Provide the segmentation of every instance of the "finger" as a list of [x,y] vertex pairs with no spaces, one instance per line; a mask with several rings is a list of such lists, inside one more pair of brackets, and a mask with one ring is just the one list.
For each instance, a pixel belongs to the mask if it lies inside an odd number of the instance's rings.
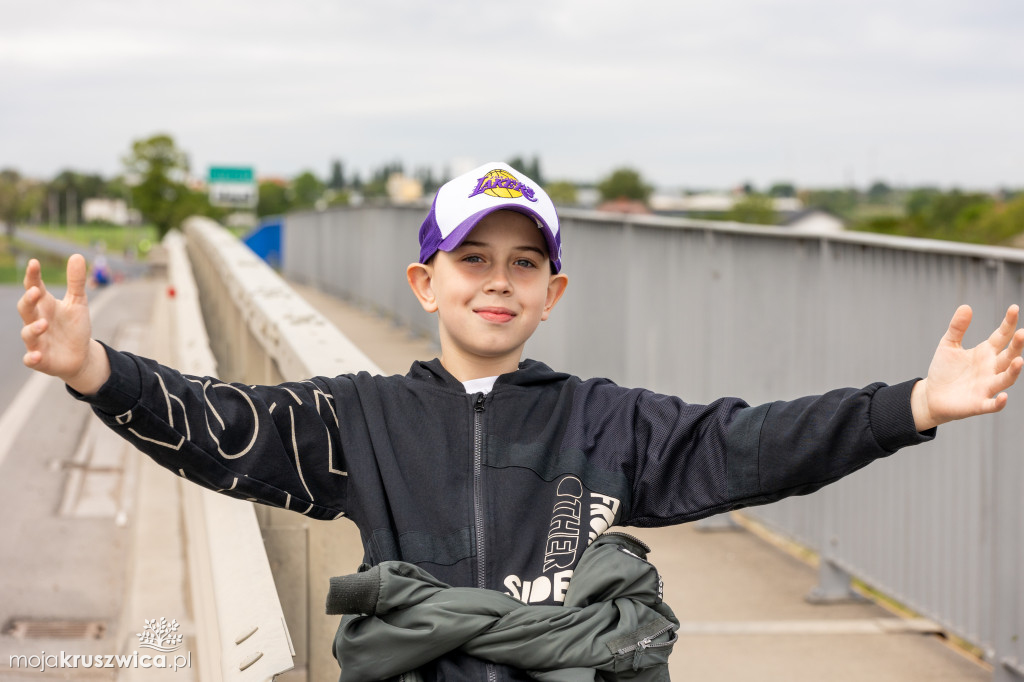
[[996,361],[996,371],[1000,372],[1005,370],[1015,358],[1021,357],[1024,352],[1024,329],[1018,329],[1012,337],[1009,344],[1003,351],[998,354]]
[[990,335],[988,341],[998,349],[1004,348],[1014,334],[1016,328],[1019,315],[1019,307],[1015,304],[1009,307],[1000,326]]
[[27,290],[34,286],[42,290],[46,290],[41,275],[41,266],[38,260],[34,258],[28,262],[24,279],[24,287]]
[[84,257],[80,254],[74,254],[68,259],[67,266],[67,293],[65,297],[65,301],[77,303],[84,303],[86,298],[86,292],[85,288],[86,280],[86,265]]
[[34,367],[40,363],[42,359],[42,353],[39,351],[28,351],[23,357],[23,364],[29,367]]
[[944,336],[945,340],[955,345],[960,346],[972,319],[972,308],[968,305],[961,305],[956,310],[951,320],[948,328]]
[[21,331],[21,337],[27,348],[31,350],[38,347],[39,337],[46,332],[48,325],[46,319],[40,319],[28,324],[24,325]]
[[17,304],[17,309],[24,323],[28,324],[38,318],[38,310],[37,305],[42,295],[42,293],[38,287],[32,286],[22,295]]
[[1024,358],[1019,357],[1014,359],[1006,370],[996,375],[991,387],[989,393],[993,394],[1004,391],[1012,386],[1018,378],[1024,365]]

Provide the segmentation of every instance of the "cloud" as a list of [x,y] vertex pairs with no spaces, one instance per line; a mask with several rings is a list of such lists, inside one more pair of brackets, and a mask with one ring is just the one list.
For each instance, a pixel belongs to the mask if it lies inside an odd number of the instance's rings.
[[9,101],[0,111],[0,163],[45,174],[72,163],[113,172],[132,139],[159,129],[172,131],[197,161],[243,159],[269,171],[287,175],[307,166],[324,169],[336,155],[363,169],[396,158],[437,168],[455,156],[539,154],[551,174],[592,180],[619,163],[630,163],[665,183],[720,184],[787,177],[810,184],[873,176],[967,184],[1024,183],[1024,172],[1004,160],[1023,151],[1015,114],[1023,105],[1024,47],[1019,39],[1024,19],[1015,2],[996,0],[980,5],[963,0],[833,3],[804,0],[725,0],[703,3],[552,0],[542,6],[455,1],[431,4],[407,2],[342,3],[305,0],[283,7],[277,2],[52,2],[17,3],[0,0],[0,89]]

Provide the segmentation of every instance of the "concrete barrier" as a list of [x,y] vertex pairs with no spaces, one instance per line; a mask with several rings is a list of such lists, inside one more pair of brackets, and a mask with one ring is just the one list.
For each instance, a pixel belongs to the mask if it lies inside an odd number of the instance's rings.
[[[293,667],[293,650],[252,503],[230,499],[194,485],[183,487],[185,524],[187,532],[190,594],[197,632],[199,679],[232,682],[259,682],[270,680]],[[181,235],[173,232],[164,241],[169,257],[169,280],[174,289],[175,364],[181,371],[196,375],[213,375],[215,367],[200,309],[199,294]]]
[[[272,269],[230,233],[209,219],[191,218],[185,225],[189,256],[202,293],[201,303],[217,365],[215,375],[224,380],[268,384],[362,371],[380,372],[376,365],[286,284]],[[295,646],[296,679],[335,680],[339,671],[330,649],[339,619],[323,612],[329,577],[354,572],[362,557],[361,541],[354,525],[346,520],[333,523],[315,520],[283,509],[256,506],[256,513],[285,615]]]

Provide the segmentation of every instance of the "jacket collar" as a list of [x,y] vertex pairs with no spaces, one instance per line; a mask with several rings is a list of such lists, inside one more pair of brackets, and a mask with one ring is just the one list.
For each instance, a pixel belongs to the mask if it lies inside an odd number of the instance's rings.
[[[568,379],[568,374],[556,372],[543,363],[538,361],[527,359],[519,363],[519,370],[499,376],[495,383],[495,389],[504,386],[538,386]],[[427,361],[418,361],[413,363],[407,376],[408,378],[448,387],[461,392],[465,390],[462,384],[444,368],[438,358]]]

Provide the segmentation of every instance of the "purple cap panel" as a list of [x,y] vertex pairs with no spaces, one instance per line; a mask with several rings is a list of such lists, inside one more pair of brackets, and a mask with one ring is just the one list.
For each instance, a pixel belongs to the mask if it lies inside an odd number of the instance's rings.
[[547,245],[550,260],[556,273],[561,270],[560,238],[553,234],[539,214],[520,204],[490,206],[471,215],[464,220],[444,239],[440,239],[440,230],[437,226],[433,208],[420,228],[420,239],[421,243],[420,262],[424,263],[438,250],[449,252],[457,248],[483,218],[492,213],[502,210],[509,210],[521,213],[535,220],[543,234]]

